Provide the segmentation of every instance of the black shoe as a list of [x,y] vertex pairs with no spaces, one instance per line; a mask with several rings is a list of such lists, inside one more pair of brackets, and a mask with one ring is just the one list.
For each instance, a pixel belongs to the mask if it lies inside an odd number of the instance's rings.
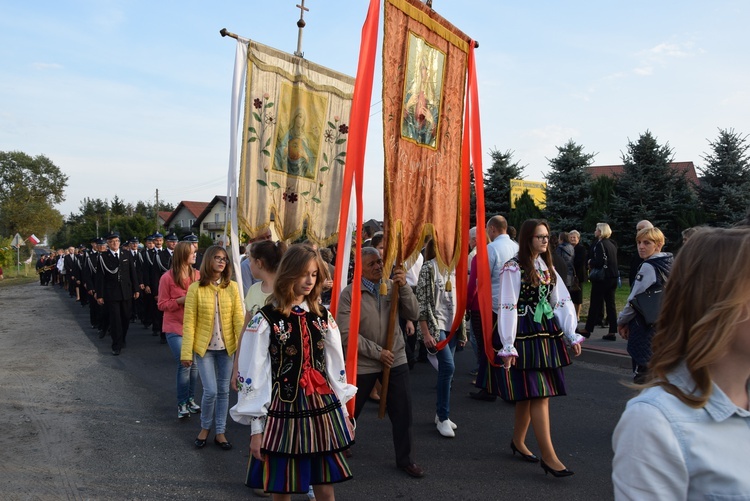
[[195,439],[194,444],[196,448],[201,448],[205,447],[207,441],[208,435],[207,433],[206,438],[202,439],[198,438]]
[[589,338],[591,334],[590,332],[583,329],[577,329],[574,331],[578,334],[582,335],[583,337],[588,339]]
[[497,399],[496,395],[489,394],[484,388],[476,392],[469,392],[469,397],[476,400],[493,402]]
[[542,460],[540,465],[545,472],[545,474],[550,473],[557,478],[571,476],[575,473],[566,468],[562,470],[555,470],[551,468]]
[[411,464],[404,466],[399,467],[402,471],[406,472],[410,476],[416,478],[421,478],[425,475],[424,470],[415,463],[411,463]]
[[99,330],[99,334],[98,337],[99,339],[103,339],[105,337],[106,333],[105,331],[101,330]]
[[[221,442],[214,438],[214,443],[218,446],[223,450],[227,451],[232,449],[232,444],[228,441]],[[196,441],[196,446],[197,444],[197,439]]]
[[511,451],[512,450],[514,457],[516,453],[520,454],[521,458],[528,462],[535,463],[539,462],[539,458],[536,455],[532,454],[525,454],[519,451],[512,440],[510,444]]
[[611,341],[616,341],[616,335],[613,333],[609,333],[606,335],[602,336],[603,341],[604,340]]
[[119,349],[113,349],[112,351],[112,355],[115,356],[119,356],[121,352],[121,350]]

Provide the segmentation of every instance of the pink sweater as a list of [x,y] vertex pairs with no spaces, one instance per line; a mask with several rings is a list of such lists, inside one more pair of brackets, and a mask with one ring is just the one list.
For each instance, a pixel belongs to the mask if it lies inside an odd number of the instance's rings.
[[[173,281],[171,270],[162,275],[159,284],[159,288],[157,305],[159,309],[164,312],[162,327],[162,332],[183,335],[184,304],[178,304],[176,300],[187,295],[187,289],[182,288]],[[195,281],[199,281],[200,273],[195,270]],[[185,286],[189,286],[193,282],[188,282]]]

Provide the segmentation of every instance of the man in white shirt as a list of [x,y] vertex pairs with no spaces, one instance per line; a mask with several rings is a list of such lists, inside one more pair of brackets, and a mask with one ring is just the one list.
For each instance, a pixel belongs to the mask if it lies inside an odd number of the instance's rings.
[[[499,311],[501,279],[500,272],[505,263],[517,253],[519,248],[518,244],[511,239],[507,233],[508,225],[506,219],[500,215],[495,215],[487,222],[486,229],[487,235],[491,242],[487,247],[490,277],[492,288],[492,305],[493,310],[492,319],[493,331],[497,323],[497,316]],[[488,364],[485,357],[479,359],[478,371],[475,384],[479,391],[469,393],[470,397],[476,400],[492,401],[496,400],[497,377],[492,369]],[[477,349],[480,354],[484,354],[484,347],[483,334],[481,328],[481,320],[472,324],[477,345]]]
[[507,233],[508,224],[505,218],[500,215],[495,215],[487,222],[486,231],[491,243],[487,245],[489,268],[490,266],[490,276],[492,287],[493,312],[498,313],[500,297],[499,296],[501,279],[500,278],[500,272],[505,263],[513,257],[518,251],[519,247],[517,243],[511,240]]

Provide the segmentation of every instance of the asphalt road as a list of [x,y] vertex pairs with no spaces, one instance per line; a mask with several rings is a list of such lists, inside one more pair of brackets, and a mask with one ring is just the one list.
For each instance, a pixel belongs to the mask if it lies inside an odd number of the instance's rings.
[[[199,429],[199,418],[177,421],[174,393],[174,363],[169,349],[138,324],[132,324],[122,356],[111,356],[109,339],[100,340],[88,324],[88,313],[59,289],[31,284],[0,289],[0,401],[4,431],[0,435],[0,496],[4,499],[34,500],[63,499],[225,499],[254,498],[243,482],[248,456],[249,429],[229,420],[227,436],[236,447],[227,453],[210,443],[201,451],[191,444]],[[418,364],[412,372],[414,411],[415,459],[428,472],[423,479],[412,479],[395,468],[389,421],[377,419],[377,406],[370,403],[359,420],[354,456],[350,461],[355,478],[335,487],[338,500],[487,500],[512,499],[599,500],[612,498],[610,441],[613,429],[632,391],[620,384],[628,379],[627,358],[588,349],[566,371],[569,396],[551,399],[552,436],[559,456],[576,475],[562,479],[545,476],[539,465],[526,463],[511,455],[509,448],[513,418],[512,404],[480,402],[468,398],[473,354],[468,350],[458,353],[451,403],[451,418],[458,426],[456,439],[441,438],[434,426],[436,372],[429,364]],[[532,432],[527,445],[538,453]],[[601,344],[593,336],[591,349]]]

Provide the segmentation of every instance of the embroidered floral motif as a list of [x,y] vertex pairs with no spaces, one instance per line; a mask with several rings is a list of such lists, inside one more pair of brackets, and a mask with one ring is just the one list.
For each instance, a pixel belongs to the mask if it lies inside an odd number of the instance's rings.
[[256,389],[252,386],[252,379],[250,378],[246,379],[239,375],[237,381],[238,392],[246,396],[250,396]]
[[325,363],[322,361],[315,360],[314,363],[316,369],[322,373],[325,374]]
[[276,345],[271,345],[269,348],[269,350],[272,355],[276,355],[278,353],[278,349]]
[[263,318],[262,315],[256,315],[250,320],[252,321],[248,324],[247,329],[251,332],[257,332],[260,324]]
[[516,260],[512,259],[506,262],[503,266],[502,271],[510,270],[511,271],[518,271],[519,269],[519,264]]
[[323,340],[321,338],[316,344],[316,345],[319,350],[323,350],[325,346],[325,344]]
[[333,316],[329,311],[328,318],[328,323],[329,329],[336,329],[338,328],[334,318]]
[[[312,322],[313,324],[319,331],[323,340],[325,340],[329,328],[327,322],[320,318],[318,318]],[[320,346],[317,347],[321,348]]]
[[345,370],[341,370],[339,375],[338,380],[341,383],[346,383],[346,379]]
[[517,304],[509,303],[502,303],[500,306],[501,309],[505,310],[512,311],[516,310],[517,306]]
[[292,327],[291,324],[287,325],[284,320],[280,320],[277,324],[273,326],[274,333],[281,344],[285,344],[289,338],[292,331]]
[[553,306],[554,309],[563,308],[568,301],[569,303],[570,299],[569,298],[565,298],[556,302]]
[[296,355],[298,351],[294,345],[290,345],[290,346],[286,348],[285,352],[287,356],[292,356]]

